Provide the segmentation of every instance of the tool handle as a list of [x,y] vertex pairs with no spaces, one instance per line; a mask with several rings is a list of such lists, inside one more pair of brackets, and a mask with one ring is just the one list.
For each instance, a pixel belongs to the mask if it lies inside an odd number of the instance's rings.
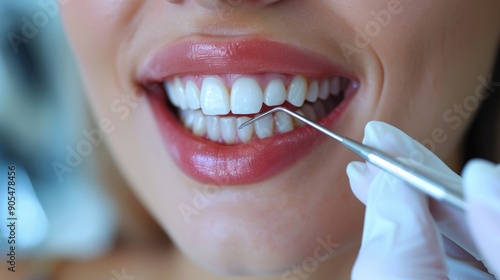
[[351,139],[344,139],[342,144],[356,153],[368,162],[374,165],[400,179],[426,194],[434,198],[439,201],[443,201],[452,205],[460,209],[465,210],[465,204],[462,186],[453,186],[443,182],[441,182],[419,171],[408,164],[401,161],[375,148],[369,147]]

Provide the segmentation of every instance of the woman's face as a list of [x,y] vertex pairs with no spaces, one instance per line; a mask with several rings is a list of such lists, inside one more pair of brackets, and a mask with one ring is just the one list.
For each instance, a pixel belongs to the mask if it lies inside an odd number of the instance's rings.
[[166,1],[162,0],[86,0],[61,3],[66,29],[79,61],[99,127],[107,136],[109,146],[123,172],[141,199],[179,247],[196,262],[216,272],[239,274],[280,273],[313,258],[315,262],[324,261],[325,254],[332,254],[331,262],[339,263],[358,248],[362,229],[363,207],[351,193],[345,171],[346,165],[357,158],[339,144],[279,114],[241,131],[235,127],[263,110],[282,104],[313,118],[342,135],[361,140],[365,124],[371,120],[381,120],[397,126],[425,144],[451,165],[457,167],[461,140],[479,99],[476,95],[487,89],[480,80],[488,78],[499,37],[499,1],[378,0],[374,1],[233,0],[229,1],[191,0]]

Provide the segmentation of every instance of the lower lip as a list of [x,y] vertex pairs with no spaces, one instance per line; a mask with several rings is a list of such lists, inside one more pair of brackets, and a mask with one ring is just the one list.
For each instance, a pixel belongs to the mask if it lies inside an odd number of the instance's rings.
[[[172,158],[184,173],[200,183],[221,186],[231,186],[258,183],[274,176],[285,170],[306,156],[326,138],[322,133],[308,126],[280,135],[265,139],[254,140],[246,144],[227,146],[208,141],[197,137],[183,127],[166,104],[165,94],[155,93],[149,95],[150,103],[161,133]],[[347,93],[343,102],[318,123],[329,128],[333,128],[343,114],[354,94],[354,89]]]

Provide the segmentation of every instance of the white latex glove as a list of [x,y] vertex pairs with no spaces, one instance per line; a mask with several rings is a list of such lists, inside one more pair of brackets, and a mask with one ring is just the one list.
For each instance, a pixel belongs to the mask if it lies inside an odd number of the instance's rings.
[[465,191],[465,195],[468,209],[466,216],[470,231],[476,244],[480,251],[489,270],[498,277],[500,276],[500,165],[495,165],[489,162],[481,160],[474,160],[467,164],[462,174],[464,179]]
[[[357,162],[349,164],[347,171],[353,193],[367,206],[366,211],[362,245],[352,273],[353,279],[494,279],[492,276],[476,268],[481,265],[475,260],[485,256],[491,272],[498,270],[500,243],[498,236],[500,225],[500,172],[489,165],[487,169],[484,162],[475,161],[470,163],[464,172],[464,185],[468,210],[466,220],[464,214],[452,207],[430,200],[423,194],[388,174],[368,164]],[[461,184],[461,178],[447,167],[438,157],[403,132],[387,124],[380,122],[370,122],[366,127],[363,143],[380,149],[420,169],[453,183]],[[469,227],[474,236],[469,235]],[[446,236],[444,241],[441,234]]]

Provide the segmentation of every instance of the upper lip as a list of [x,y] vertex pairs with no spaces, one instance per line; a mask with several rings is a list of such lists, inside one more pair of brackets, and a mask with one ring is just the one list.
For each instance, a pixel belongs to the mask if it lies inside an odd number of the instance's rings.
[[355,75],[339,65],[334,63],[327,57],[313,52],[307,49],[293,46],[279,42],[261,39],[244,39],[237,41],[229,41],[209,39],[204,41],[186,40],[162,47],[149,56],[138,72],[138,80],[143,85],[162,82],[173,76],[191,75],[248,74],[279,73],[283,74],[300,75],[313,78],[317,78],[333,76],[342,76],[356,81]]

